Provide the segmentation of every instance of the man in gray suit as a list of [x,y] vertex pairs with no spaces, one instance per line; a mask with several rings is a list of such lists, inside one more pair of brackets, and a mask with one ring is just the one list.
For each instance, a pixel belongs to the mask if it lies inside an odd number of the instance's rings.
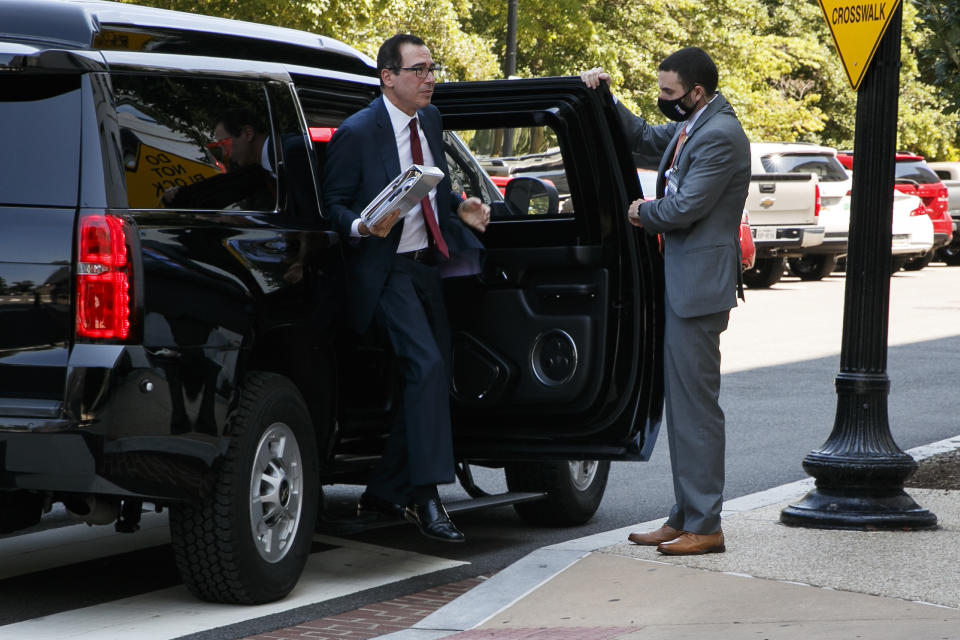
[[[724,415],[718,401],[721,382],[719,336],[727,327],[730,309],[737,305],[737,291],[741,291],[739,226],[751,176],[749,142],[732,107],[716,89],[719,74],[713,61],[701,48],[689,47],[671,54],[659,65],[659,109],[674,122],[654,127],[618,103],[620,117],[638,166],[658,169],[656,200],[636,200],[628,210],[629,222],[651,234],[662,234],[665,269],[665,321],[664,354],[665,409],[676,503],[665,523],[657,531],[631,534],[628,539],[636,544],[655,546],[663,554],[686,555],[725,551],[720,519],[723,497],[725,432]],[[581,73],[584,83],[594,88],[611,79],[599,68]]]

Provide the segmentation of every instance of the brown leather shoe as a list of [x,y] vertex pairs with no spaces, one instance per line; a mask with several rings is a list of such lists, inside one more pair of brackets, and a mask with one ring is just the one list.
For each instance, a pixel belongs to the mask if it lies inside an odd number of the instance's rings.
[[666,555],[696,555],[710,553],[725,552],[725,543],[722,530],[718,530],[716,533],[704,535],[685,532],[675,539],[658,544],[657,550]]
[[683,532],[664,524],[658,529],[652,532],[640,533],[632,533],[628,536],[628,540],[638,545],[649,546],[656,546],[662,543],[673,540],[680,536]]

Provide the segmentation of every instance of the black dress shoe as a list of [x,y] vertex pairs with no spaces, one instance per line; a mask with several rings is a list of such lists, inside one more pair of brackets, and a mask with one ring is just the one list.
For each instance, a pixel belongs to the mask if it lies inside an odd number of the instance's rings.
[[371,494],[364,492],[360,498],[357,507],[357,512],[358,516],[366,513],[375,513],[386,516],[393,519],[398,519],[402,520],[406,519],[404,506],[389,501]]
[[464,542],[465,538],[464,534],[453,524],[439,498],[429,498],[425,502],[413,504],[406,509],[406,518],[415,523],[423,535],[434,540],[446,542]]

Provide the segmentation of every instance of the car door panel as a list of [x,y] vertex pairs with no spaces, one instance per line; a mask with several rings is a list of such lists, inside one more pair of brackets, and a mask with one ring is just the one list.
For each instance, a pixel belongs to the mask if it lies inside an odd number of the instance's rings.
[[488,351],[513,364],[489,384],[505,388],[503,394],[493,397],[489,388],[465,382],[473,373],[459,360],[461,344],[457,339],[454,354],[454,396],[466,405],[481,407],[508,407],[512,411],[544,411],[544,405],[564,404],[564,411],[583,411],[595,401],[600,385],[600,378],[590,373],[602,368],[604,333],[607,326],[605,295],[609,285],[606,269],[572,265],[556,250],[538,252],[542,262],[533,260],[517,265],[515,251],[491,250],[487,270],[463,298],[457,300],[454,325],[459,330],[458,337],[468,335],[471,343],[480,343]]
[[629,201],[641,194],[610,96],[587,90],[576,78],[438,85],[433,101],[443,113],[445,129],[485,132],[498,127],[549,126],[557,141],[563,164],[560,173],[532,170],[524,175],[547,176],[570,191],[560,196],[570,207],[552,215],[493,219],[482,238],[487,249],[486,267],[478,279],[447,282],[448,310],[455,333],[453,366],[455,435],[459,451],[499,451],[502,457],[541,455],[545,439],[555,451],[577,451],[605,457],[642,457],[654,439],[662,402],[660,355],[662,263],[650,238],[628,225],[624,214]]

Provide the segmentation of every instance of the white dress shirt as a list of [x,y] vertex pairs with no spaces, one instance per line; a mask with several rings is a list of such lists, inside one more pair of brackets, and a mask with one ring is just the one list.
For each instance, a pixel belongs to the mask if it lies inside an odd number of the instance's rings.
[[[383,100],[393,128],[400,162],[400,171],[404,170],[413,163],[410,141],[409,124],[412,118],[394,105],[385,94]],[[428,247],[427,229],[424,222],[421,205],[417,204],[407,212],[404,218],[404,224],[400,241],[396,252],[401,253],[418,250]],[[422,127],[418,120],[418,129],[423,155],[423,165],[428,166],[436,166],[431,150]],[[429,196],[432,207],[436,215],[437,210],[436,187],[430,191]],[[352,224],[352,235],[359,237],[359,219]]]

